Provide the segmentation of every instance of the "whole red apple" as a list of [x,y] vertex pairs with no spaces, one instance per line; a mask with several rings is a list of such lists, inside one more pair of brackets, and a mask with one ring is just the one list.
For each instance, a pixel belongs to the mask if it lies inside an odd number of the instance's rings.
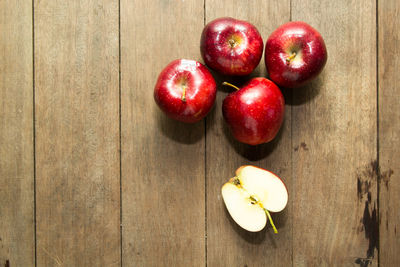
[[263,51],[263,41],[258,31],[255,26],[247,22],[227,17],[223,18],[219,18],[208,23],[203,30],[201,37],[200,49],[204,62],[211,68],[225,75],[249,75],[257,66],[261,59]]
[[325,44],[323,39],[319,32],[304,22],[297,21],[284,24],[277,28],[269,37],[266,43],[265,52],[265,63],[270,79],[280,86],[290,88],[300,87],[315,78],[321,72],[325,65],[327,60],[327,53]]
[[213,77],[206,67],[197,61],[184,59],[181,59],[173,61],[167,65],[159,75],[154,91],[154,98],[160,109],[166,113],[170,117],[176,120],[189,123],[194,123],[204,118],[211,109],[215,101],[216,95],[216,84]]
[[252,145],[257,145],[271,141],[277,134],[280,128],[284,118],[284,111],[285,107],[284,98],[279,88],[271,81],[265,78],[254,78],[246,85],[240,89],[234,86],[238,90],[230,94],[224,99],[222,109],[224,118],[231,129],[233,135],[238,141]]

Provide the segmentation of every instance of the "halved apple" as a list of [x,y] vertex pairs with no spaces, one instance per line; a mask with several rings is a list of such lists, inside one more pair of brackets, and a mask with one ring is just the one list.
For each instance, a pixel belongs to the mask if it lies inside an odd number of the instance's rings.
[[288,192],[286,186],[278,176],[264,169],[248,165],[240,167],[236,171],[236,176],[230,179],[222,188],[222,196],[228,211],[236,223],[243,228],[251,232],[261,231],[265,226],[268,218],[272,226],[275,233],[278,233],[270,215],[269,211],[276,212],[282,211],[286,207],[288,200]]

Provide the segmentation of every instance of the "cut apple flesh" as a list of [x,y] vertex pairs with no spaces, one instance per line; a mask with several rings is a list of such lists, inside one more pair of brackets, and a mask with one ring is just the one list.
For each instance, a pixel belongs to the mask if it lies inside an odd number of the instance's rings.
[[270,221],[275,233],[277,232],[270,215],[268,211],[278,212],[284,209],[288,200],[288,195],[286,187],[278,177],[272,173],[257,167],[251,166],[244,166],[239,168],[236,172],[237,176],[233,178],[222,187],[222,196],[228,211],[235,222],[245,229],[252,232],[260,231],[265,227],[267,220],[267,216]]
[[269,211],[276,212],[282,211],[286,207],[288,199],[288,195],[286,187],[280,178],[279,178],[274,174],[270,172],[260,168],[252,166],[245,166],[238,169],[237,175],[243,188],[252,195],[256,196],[259,201],[263,204],[263,207]]
[[222,195],[226,206],[230,214],[236,223],[237,223],[243,228],[249,231],[254,232],[261,231],[265,226],[267,221],[265,211],[258,205],[252,204],[249,194],[245,191],[239,188],[235,185],[231,183],[226,183],[222,189]]

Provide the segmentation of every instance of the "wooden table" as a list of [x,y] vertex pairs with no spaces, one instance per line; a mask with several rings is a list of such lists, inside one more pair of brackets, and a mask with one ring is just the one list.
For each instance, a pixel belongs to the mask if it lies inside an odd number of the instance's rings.
[[[400,0],[361,1],[293,0],[262,1],[192,0],[101,0],[97,1],[69,0],[40,0],[34,1],[0,0],[0,266],[335,266],[400,266],[400,74]],[[153,88],[158,74],[167,63],[176,58],[200,59],[199,39],[204,24],[223,15],[251,21],[258,28],[264,39],[279,25],[291,20],[306,21],[319,30],[325,39],[329,55],[327,65],[318,79],[308,86],[297,90],[284,90],[286,105],[285,122],[277,138],[271,143],[254,147],[237,143],[227,130],[221,115],[221,102],[229,90],[220,86],[215,107],[205,121],[191,125],[174,122],[161,113],[153,101]],[[259,233],[248,233],[237,226],[226,211],[220,193],[221,185],[234,175],[235,168],[245,164],[252,164],[274,171],[285,180],[290,194],[288,206],[284,212],[273,215],[280,234],[274,235],[269,227]],[[225,80],[240,84],[246,81],[215,75],[218,84]],[[263,61],[252,76],[266,76]]]

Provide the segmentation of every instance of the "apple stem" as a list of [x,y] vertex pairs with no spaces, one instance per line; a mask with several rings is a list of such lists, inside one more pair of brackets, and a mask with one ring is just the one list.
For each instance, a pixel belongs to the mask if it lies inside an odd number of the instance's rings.
[[287,58],[286,59],[287,64],[291,64],[290,63],[295,56],[296,56],[296,52],[294,52]]
[[264,210],[266,214],[269,219],[271,225],[275,234],[279,233],[278,232],[275,226],[271,216],[267,209],[264,208]]
[[186,86],[183,86],[182,90],[183,88],[183,91],[181,99],[183,102],[186,102]]
[[235,88],[236,90],[240,90],[240,88],[232,84],[227,82],[223,82],[222,84],[226,86],[229,86]]

